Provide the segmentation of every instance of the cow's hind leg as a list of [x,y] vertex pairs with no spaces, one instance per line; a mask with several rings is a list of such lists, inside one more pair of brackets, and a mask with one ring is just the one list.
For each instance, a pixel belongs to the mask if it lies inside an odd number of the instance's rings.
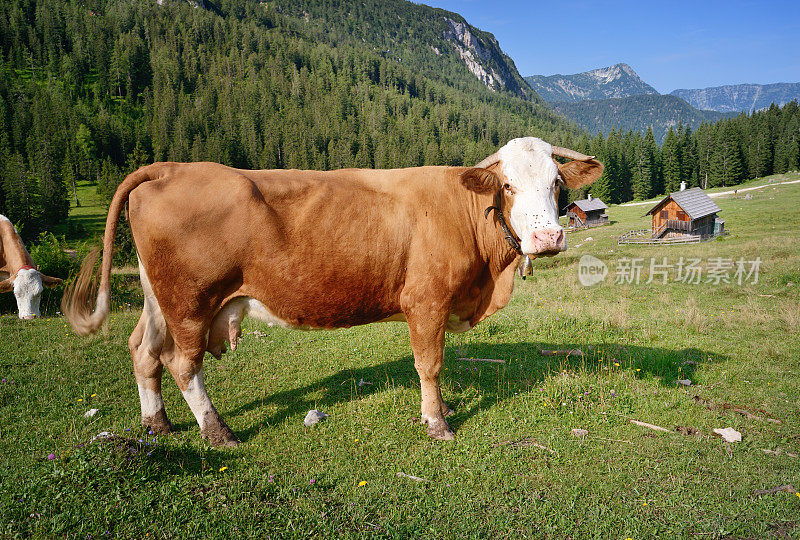
[[419,311],[414,311],[423,314],[418,316],[414,313],[406,313],[409,329],[410,338],[415,360],[415,367],[420,378],[421,390],[421,416],[422,422],[427,424],[427,434],[432,438],[442,440],[453,440],[455,436],[443,416],[452,412],[442,399],[439,383],[439,378],[443,362],[444,332],[444,317],[440,318],[433,316],[433,310],[425,308]]
[[156,433],[165,434],[172,431],[173,427],[165,412],[161,389],[163,367],[164,355],[169,355],[171,343],[167,343],[168,336],[165,324],[157,308],[157,304],[153,305],[153,299],[146,296],[142,315],[128,342],[131,355],[140,398],[142,425],[148,427]]
[[219,415],[206,390],[203,374],[202,363],[205,346],[187,351],[177,349],[175,359],[168,367],[200,427],[202,436],[206,438],[214,446],[235,446],[240,442],[230,428]]
[[157,433],[170,433],[174,428],[166,415],[161,391],[163,366],[172,361],[174,356],[174,344],[157,300],[154,294],[147,273],[139,260],[140,278],[144,295],[143,312],[137,325],[129,340],[129,346],[139,393],[142,413],[142,424]]

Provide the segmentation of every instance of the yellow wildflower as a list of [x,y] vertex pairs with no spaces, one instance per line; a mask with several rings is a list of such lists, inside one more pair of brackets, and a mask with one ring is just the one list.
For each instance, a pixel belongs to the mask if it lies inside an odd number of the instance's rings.
[[363,481],[363,480],[358,483],[359,488],[360,487],[362,487],[366,485],[367,483],[367,481]]
[[224,466],[219,469],[219,472],[223,472],[229,468],[226,466]]

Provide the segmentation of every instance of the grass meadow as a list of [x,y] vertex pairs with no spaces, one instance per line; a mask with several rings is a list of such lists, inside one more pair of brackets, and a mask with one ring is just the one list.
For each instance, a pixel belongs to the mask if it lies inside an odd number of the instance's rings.
[[[455,443],[431,441],[418,423],[420,393],[405,323],[385,323],[330,332],[291,332],[246,321],[240,347],[219,361],[206,357],[206,383],[217,408],[244,444],[235,449],[214,449],[201,439],[198,426],[172,380],[165,374],[164,398],[178,433],[154,437],[140,428],[139,402],[126,343],[139,315],[137,308],[117,307],[102,332],[90,338],[75,337],[61,316],[23,322],[6,313],[0,321],[0,537],[329,537],[738,538],[800,538],[800,389],[800,183],[752,191],[753,199],[718,198],[729,236],[702,244],[675,246],[616,246],[613,238],[625,231],[648,227],[647,206],[616,206],[607,210],[613,224],[567,235],[571,248],[557,257],[534,261],[534,276],[518,281],[510,305],[467,334],[447,336],[442,384],[445,401],[456,410],[450,422],[456,433]],[[706,282],[719,258],[762,260],[757,281]],[[647,284],[650,257],[676,266],[680,259],[701,259],[702,281],[696,284],[677,281],[675,272]],[[605,282],[588,288],[578,282],[579,258],[589,253],[609,265]],[[645,260],[639,283],[616,283],[623,258]],[[304,414],[314,407],[331,416],[312,428],[303,427]],[[731,427],[743,434],[741,442],[725,443],[712,429]],[[551,356],[541,351],[576,349],[584,354]],[[658,425],[666,432],[632,424],[631,419]],[[119,437],[91,442],[103,430]],[[793,485],[765,496],[757,490]],[[583,438],[571,434],[576,427],[589,431]],[[469,361],[464,359],[500,359],[506,363]],[[83,418],[91,407],[99,410],[93,418]]]

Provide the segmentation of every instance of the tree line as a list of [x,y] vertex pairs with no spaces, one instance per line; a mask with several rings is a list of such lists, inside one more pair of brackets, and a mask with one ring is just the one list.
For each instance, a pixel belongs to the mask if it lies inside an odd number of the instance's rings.
[[[605,165],[604,175],[589,188],[593,195],[609,203],[620,203],[636,199],[641,200],[678,190],[683,180],[690,186],[705,188],[733,186],[750,179],[800,169],[800,109],[796,100],[781,107],[772,106],[765,110],[718,121],[712,124],[703,123],[694,131],[682,125],[669,129],[660,148],[656,143],[652,130],[648,129],[645,133],[612,131],[607,135],[599,134],[591,140],[589,153],[596,155]],[[584,196],[586,189],[579,194],[572,194],[573,197]]]

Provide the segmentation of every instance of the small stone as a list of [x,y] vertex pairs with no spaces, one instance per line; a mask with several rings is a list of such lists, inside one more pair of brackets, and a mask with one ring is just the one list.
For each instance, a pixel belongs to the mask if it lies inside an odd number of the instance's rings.
[[309,427],[314,425],[322,421],[330,415],[318,410],[309,410],[303,422],[305,426]]
[[683,379],[681,380],[677,380],[678,384],[685,386],[692,386],[692,381],[689,379]]
[[94,408],[89,410],[84,414],[84,418],[90,418],[96,415],[99,410],[100,409]]
[[716,428],[712,431],[716,434],[722,437],[725,441],[730,443],[735,442],[739,442],[743,439],[741,433],[731,427],[723,428]]
[[579,438],[582,438],[587,436],[589,432],[587,430],[579,428],[575,428],[571,430],[572,435]]

